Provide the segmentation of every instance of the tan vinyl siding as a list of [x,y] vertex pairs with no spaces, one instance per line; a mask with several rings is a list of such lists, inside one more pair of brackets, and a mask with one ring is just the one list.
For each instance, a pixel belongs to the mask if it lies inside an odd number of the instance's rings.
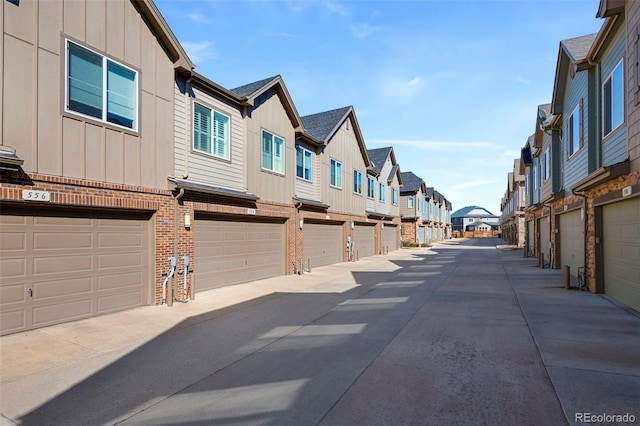
[[[345,121],[326,147],[322,156],[322,175],[321,189],[324,201],[331,206],[331,210],[356,214],[364,214],[367,196],[366,168],[351,122],[347,128]],[[342,190],[330,186],[330,176],[331,158],[342,163]],[[354,169],[359,170],[363,175],[363,191],[362,195],[353,193],[353,177]]]
[[[251,112],[251,116],[246,119],[247,133],[246,142],[247,157],[246,172],[248,191],[257,195],[263,200],[291,204],[295,185],[295,131],[279,96],[273,87],[255,101],[256,106]],[[285,140],[284,175],[261,169],[261,154],[262,134],[264,130]]]
[[[172,144],[173,100],[172,88],[174,76],[173,64],[132,3],[127,0],[41,0],[37,1],[21,1],[18,5],[3,3],[3,38],[2,57],[11,57],[11,61],[2,61],[2,144],[15,148],[18,156],[24,160],[24,171],[123,184],[127,183],[163,189],[167,187],[166,178],[173,170],[170,148]],[[72,113],[64,113],[66,38],[138,71],[138,131],[126,130]],[[126,155],[131,153],[135,163]]]
[[[229,106],[201,90],[197,88],[193,88],[195,99],[190,98],[187,94],[180,93],[180,86],[175,85],[174,93],[175,101],[174,149],[175,161],[175,173],[180,177],[187,174],[191,180],[219,187],[242,191],[246,190],[244,172],[245,168],[245,147],[244,140],[245,136],[244,123],[239,110]],[[194,102],[197,102],[217,112],[229,117],[230,141],[230,159],[226,160],[202,153],[193,150],[193,114]]]
[[631,164],[631,171],[636,171],[640,170],[640,137],[637,136],[640,132],[640,110],[637,103],[640,98],[640,94],[637,89],[640,85],[636,80],[637,76],[638,46],[639,41],[637,35],[637,29],[640,24],[640,2],[631,2],[625,2],[627,8],[625,16],[627,17],[627,57],[625,60],[625,79],[627,91],[625,104],[628,133],[628,153]]
[[[298,141],[298,145],[310,152],[311,152],[312,158],[311,182],[297,177],[295,177],[295,192],[297,196],[308,199],[319,201],[321,201],[320,196],[320,156],[315,154],[315,150]],[[294,176],[296,172],[297,162],[295,156],[293,160],[294,166]]]

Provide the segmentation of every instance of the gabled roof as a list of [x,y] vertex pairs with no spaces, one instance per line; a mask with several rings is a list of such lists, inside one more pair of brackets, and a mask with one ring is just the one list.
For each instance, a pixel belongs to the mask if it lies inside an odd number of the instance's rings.
[[597,33],[587,35],[561,41],[559,47],[551,106],[550,112],[553,114],[563,114],[564,101],[563,97],[566,84],[566,76],[572,73],[584,70],[589,66],[587,57],[595,39],[596,39]]
[[300,135],[306,138],[324,145],[328,144],[346,120],[350,119],[353,126],[353,130],[366,166],[368,169],[371,163],[355,113],[353,105],[323,112],[308,115],[301,118],[303,130]]
[[277,75],[271,77],[231,89],[230,91],[243,98],[248,106],[254,106],[256,98],[272,88],[276,90],[280,97],[284,108],[294,128],[297,129],[302,126],[302,122],[297,110],[281,76]]
[[163,47],[174,64],[175,68],[182,71],[190,71],[196,67],[191,61],[183,48],[180,44],[172,31],[152,0],[131,0],[133,4],[143,16],[146,20],[146,22],[158,38],[158,40]]
[[383,167],[388,157],[390,157],[392,168],[387,179],[389,183],[392,181],[394,176],[397,176],[400,185],[404,184],[401,175],[399,166],[396,161],[395,154],[392,147],[382,147],[384,148],[379,148],[367,150],[368,155],[371,160],[371,167],[376,174],[380,175]]
[[401,172],[403,184],[400,189],[402,194],[416,193],[420,190],[426,194],[426,185],[423,179],[419,177],[412,172]]
[[[496,218],[498,217],[489,212],[487,209],[475,205],[473,206],[468,206],[460,209],[455,212],[451,215],[452,218],[467,217],[475,217]],[[473,214],[469,213],[473,212]]]
[[403,183],[399,165],[394,163],[387,179],[387,180],[390,185],[393,180],[394,176],[397,176],[399,184],[402,185]]

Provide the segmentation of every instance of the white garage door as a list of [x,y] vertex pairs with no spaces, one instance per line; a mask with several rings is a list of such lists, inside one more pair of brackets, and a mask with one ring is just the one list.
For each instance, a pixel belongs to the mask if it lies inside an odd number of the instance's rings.
[[310,259],[311,268],[319,266],[328,265],[338,263],[343,261],[343,252],[346,252],[346,239],[343,239],[343,228],[342,224],[316,223],[304,222],[303,233],[304,259]]
[[285,260],[286,256],[285,243],[286,238],[285,227],[282,222],[234,219],[221,217],[213,217],[197,214],[195,224],[195,251],[194,274],[196,292],[285,274]]
[[383,248],[384,252],[397,250],[399,248],[397,227],[395,226],[385,224],[382,234],[383,234]]
[[584,223],[581,218],[581,210],[577,210],[565,213],[558,216],[559,240],[559,248],[558,252],[559,258],[558,266],[561,268],[568,264],[572,276],[577,276],[579,267],[584,267]]
[[640,312],[640,198],[636,198],[608,205],[603,207],[603,242],[604,264],[604,285],[605,293],[617,299],[634,309]]
[[359,258],[375,255],[375,226],[355,225],[354,229],[354,233],[355,249],[358,253]]
[[538,250],[543,253],[545,263],[548,264],[550,259],[549,242],[550,231],[549,228],[549,216],[546,216],[539,219],[538,220],[539,239]]
[[535,239],[534,228],[534,222],[535,221],[531,220],[527,222],[527,240],[528,248],[527,246],[528,254],[529,256],[533,256],[535,255],[534,250],[534,243]]
[[149,223],[148,216],[114,214],[102,212],[41,211],[19,212],[4,208],[0,220],[0,334],[16,332],[140,306],[148,303],[149,295]]

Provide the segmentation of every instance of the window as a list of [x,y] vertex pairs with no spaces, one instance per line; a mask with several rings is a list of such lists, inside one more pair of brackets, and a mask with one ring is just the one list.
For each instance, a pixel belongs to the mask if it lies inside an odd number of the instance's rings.
[[66,74],[66,110],[137,131],[138,121],[138,72],[67,40],[66,45],[67,51]]
[[392,204],[397,206],[398,204],[398,191],[396,188],[392,188]]
[[226,159],[229,159],[229,117],[208,108],[198,103],[194,103],[193,132],[194,137],[193,144],[193,150],[202,152]]
[[582,144],[582,128],[581,111],[580,104],[578,104],[573,111],[569,118],[568,127],[569,138],[568,136],[568,156],[571,156],[581,148]]
[[367,177],[367,197],[371,199],[374,199],[375,183],[374,179],[370,177]]
[[409,197],[407,200],[407,208],[414,208],[414,199],[413,197]]
[[354,179],[353,183],[354,187],[353,189],[354,193],[361,194],[363,189],[362,186],[362,174],[359,170],[354,170],[354,174],[353,175]]
[[385,200],[385,194],[386,188],[384,184],[383,183],[379,183],[379,201],[384,202]]
[[550,165],[551,161],[550,152],[550,148],[547,146],[544,152],[543,160],[544,164],[543,173],[543,181],[546,181],[550,176]]
[[296,177],[309,181],[313,180],[312,179],[312,156],[311,152],[299,146],[296,146]]
[[284,174],[284,139],[274,135],[266,131],[262,131],[262,168],[266,170],[272,171],[277,173]]
[[342,164],[334,159],[330,159],[330,185],[338,188],[342,188]]
[[603,84],[603,136],[606,136],[622,124],[624,117],[624,94],[623,71],[623,60],[621,60],[612,72],[605,80]]

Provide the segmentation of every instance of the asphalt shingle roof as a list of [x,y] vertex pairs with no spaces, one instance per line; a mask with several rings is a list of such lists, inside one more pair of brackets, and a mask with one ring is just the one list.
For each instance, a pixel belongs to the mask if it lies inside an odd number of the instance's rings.
[[328,111],[305,116],[301,118],[305,132],[320,141],[325,141],[329,134],[339,123],[351,108],[351,106],[340,108]]
[[584,60],[592,46],[595,39],[597,35],[597,33],[587,35],[569,39],[561,41],[561,43],[574,62],[578,62]]
[[451,215],[452,218],[463,217],[469,217],[470,212],[476,209],[484,210],[487,214],[473,214],[472,217],[478,217],[495,218],[497,217],[484,208],[475,205],[473,206],[468,206],[460,209],[455,212]]
[[274,80],[280,76],[278,75],[271,77],[258,81],[251,83],[232,89],[230,90],[240,96],[248,96],[254,93],[270,83]]
[[385,148],[380,148],[367,150],[368,155],[373,164],[372,165],[377,174],[381,173],[382,168],[386,159],[389,155],[393,147],[383,147]]
[[401,176],[403,181],[403,185],[401,188],[401,192],[417,192],[420,188],[423,182],[423,179],[417,176],[412,172],[401,172]]

